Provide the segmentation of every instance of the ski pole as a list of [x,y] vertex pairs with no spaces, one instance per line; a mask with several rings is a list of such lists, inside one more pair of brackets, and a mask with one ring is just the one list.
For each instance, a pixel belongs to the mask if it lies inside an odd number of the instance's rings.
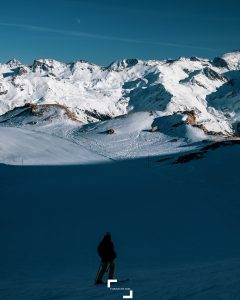
[[100,270],[102,264],[101,261],[97,272],[96,278],[95,281],[96,284],[96,280],[97,281]]

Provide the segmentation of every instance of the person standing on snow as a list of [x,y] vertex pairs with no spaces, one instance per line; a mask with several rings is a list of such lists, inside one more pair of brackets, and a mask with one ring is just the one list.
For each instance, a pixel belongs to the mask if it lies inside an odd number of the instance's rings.
[[108,264],[109,266],[109,270],[108,279],[114,279],[115,263],[114,261],[117,256],[116,252],[115,252],[113,243],[111,239],[111,233],[107,232],[97,248],[99,256],[101,257],[101,269],[97,276],[96,283],[97,284],[101,284],[103,283],[102,279],[104,275],[107,270]]

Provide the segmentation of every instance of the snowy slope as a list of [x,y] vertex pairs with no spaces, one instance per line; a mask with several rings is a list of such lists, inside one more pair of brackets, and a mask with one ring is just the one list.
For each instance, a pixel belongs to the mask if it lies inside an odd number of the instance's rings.
[[104,157],[84,148],[84,147],[52,135],[32,131],[25,129],[0,127],[0,138],[1,142],[0,153],[0,163],[19,165],[39,165],[72,164],[95,163],[108,160]]
[[[45,164],[56,164],[57,160],[57,153],[62,152],[62,158],[58,163],[76,162],[74,163],[88,162],[96,162],[96,158],[116,160],[131,159],[140,157],[163,156],[169,154],[177,154],[197,149],[203,145],[217,141],[225,140],[227,137],[206,132],[194,124],[190,124],[188,119],[191,115],[178,113],[173,115],[165,116],[160,116],[156,113],[142,112],[131,113],[126,115],[117,117],[110,120],[92,123],[84,125],[68,118],[69,113],[59,106],[28,106],[16,109],[0,117],[0,133],[2,136],[2,146],[0,154],[0,158],[1,162],[11,164],[30,164],[34,165]],[[79,160],[79,156],[83,153],[83,148],[93,155],[84,156],[87,160]],[[112,135],[108,132],[113,130]],[[53,155],[56,150],[56,157]]]
[[240,241],[239,234],[240,219],[239,198],[239,144],[231,147],[223,147],[207,153],[205,159],[193,161],[187,164],[163,164],[156,158],[151,158],[149,166],[146,159],[131,160],[100,165],[24,167],[0,166],[0,181],[1,193],[0,206],[1,236],[2,246],[0,250],[0,287],[2,300],[50,300],[54,299],[73,300],[77,299],[84,300],[96,299],[103,300],[122,299],[123,293],[110,291],[104,286],[95,287],[93,283],[99,264],[96,248],[105,231],[110,230],[118,253],[116,275],[118,279],[130,277],[130,282],[118,286],[134,289],[134,299],[197,300],[239,300],[239,291]]

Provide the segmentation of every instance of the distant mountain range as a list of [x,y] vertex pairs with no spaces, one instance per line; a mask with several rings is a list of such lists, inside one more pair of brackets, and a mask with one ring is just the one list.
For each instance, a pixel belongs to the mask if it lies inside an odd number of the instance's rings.
[[[107,67],[103,67],[84,61],[78,61],[66,64],[52,59],[43,59],[35,60],[31,66],[27,66],[15,59],[0,65],[0,114],[3,115],[16,108],[27,107],[31,104],[36,109],[43,111],[46,105],[46,109],[49,113],[50,106],[59,109],[74,120],[86,123],[109,119],[132,112],[143,111],[151,111],[158,112],[163,116],[168,116],[177,113],[189,114],[191,112],[194,116],[194,123],[208,131],[228,135],[237,134],[239,130],[240,84],[240,51],[236,51],[211,60],[195,57],[181,57],[175,60],[152,60],[146,61],[135,59],[127,59],[114,62]],[[6,120],[6,116],[2,116],[1,120]],[[37,122],[36,118],[30,122]]]

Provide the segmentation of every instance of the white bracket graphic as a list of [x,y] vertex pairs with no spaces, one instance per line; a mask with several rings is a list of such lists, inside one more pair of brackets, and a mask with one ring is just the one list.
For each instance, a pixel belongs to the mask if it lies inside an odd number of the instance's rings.
[[133,299],[133,290],[130,290],[130,291],[129,295],[125,295],[124,294],[123,299]]
[[107,287],[110,288],[111,287],[111,283],[117,283],[117,279],[108,279],[107,283]]
[[107,282],[107,288],[109,288],[111,290],[127,290],[129,291],[129,295],[123,295],[123,299],[133,299],[133,290],[131,290],[128,288],[111,288],[111,283],[116,283],[118,282],[117,279],[108,279]]

